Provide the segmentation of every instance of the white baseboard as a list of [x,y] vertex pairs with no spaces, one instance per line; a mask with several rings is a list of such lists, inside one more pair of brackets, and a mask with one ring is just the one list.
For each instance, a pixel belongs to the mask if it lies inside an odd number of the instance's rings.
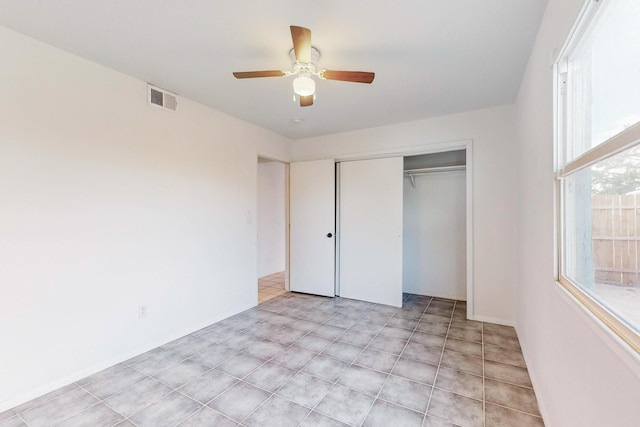
[[73,373],[30,391],[0,403],[0,413],[20,405],[77,381],[101,371],[107,368],[130,359],[174,340],[190,334],[205,327],[256,306],[255,302],[233,310],[218,315],[185,329],[167,335],[143,346],[108,359],[104,361]]
[[515,322],[513,320],[509,320],[487,316],[478,315],[474,315],[470,320],[472,320],[484,322],[497,324],[501,325],[514,327],[515,326]]
[[404,290],[403,288],[403,293],[432,297],[438,298],[455,300],[460,301],[465,301],[467,300],[466,295],[459,295],[459,296],[440,294],[433,294],[435,293],[431,292],[428,294],[421,293],[421,291],[417,290],[410,290],[412,289]]

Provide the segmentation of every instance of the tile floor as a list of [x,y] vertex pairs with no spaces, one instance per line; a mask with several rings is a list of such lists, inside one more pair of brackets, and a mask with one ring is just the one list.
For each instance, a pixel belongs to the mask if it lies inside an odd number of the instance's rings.
[[258,289],[259,300],[259,304],[260,304],[285,293],[285,274],[286,273],[282,272],[277,273],[259,278]]
[[170,426],[418,426],[441,427],[451,426],[524,427],[544,426],[514,328],[465,320],[465,303],[406,294],[402,309],[352,300],[285,293],[258,306],[8,411],[0,414],[0,427],[81,426],[155,427]]

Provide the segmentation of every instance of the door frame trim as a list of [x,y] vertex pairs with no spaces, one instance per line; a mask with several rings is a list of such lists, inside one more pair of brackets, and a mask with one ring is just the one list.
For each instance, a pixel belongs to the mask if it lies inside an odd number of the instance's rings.
[[340,238],[341,235],[340,222],[340,162],[334,162],[335,174],[335,224],[334,228],[335,232],[334,239],[335,246],[334,277],[334,290],[335,296],[340,297]]

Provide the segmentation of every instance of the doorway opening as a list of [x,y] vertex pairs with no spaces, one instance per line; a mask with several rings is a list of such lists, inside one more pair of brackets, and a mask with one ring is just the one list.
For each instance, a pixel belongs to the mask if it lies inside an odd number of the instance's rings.
[[287,184],[288,164],[258,156],[257,173],[257,212],[256,216],[257,242],[258,304],[262,303],[283,294],[287,291],[287,225],[288,221],[287,214]]
[[403,293],[425,295],[454,300],[467,301],[467,231],[466,150],[451,151],[409,156],[404,156],[403,212]]

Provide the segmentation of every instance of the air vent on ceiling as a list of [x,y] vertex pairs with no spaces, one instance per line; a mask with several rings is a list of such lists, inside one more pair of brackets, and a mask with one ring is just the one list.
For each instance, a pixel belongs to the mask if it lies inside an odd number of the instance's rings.
[[173,94],[162,89],[148,84],[148,104],[152,106],[156,106],[167,110],[176,111],[177,107],[177,97]]

